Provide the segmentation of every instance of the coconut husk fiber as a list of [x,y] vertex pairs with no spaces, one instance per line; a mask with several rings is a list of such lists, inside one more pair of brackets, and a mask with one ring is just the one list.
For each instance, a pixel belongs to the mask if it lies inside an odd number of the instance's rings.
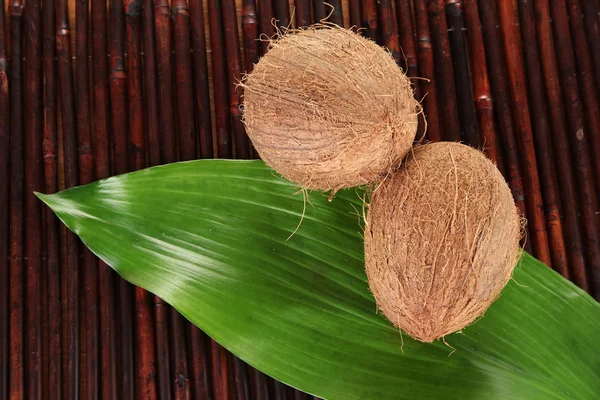
[[507,283],[520,255],[519,242],[521,235],[522,223],[508,186],[494,164],[479,151],[458,143],[441,142],[418,147],[402,166],[373,192],[369,208],[365,233],[365,261],[369,285],[379,308],[396,327],[400,328],[417,340],[429,342],[466,327],[485,312]]
[[335,191],[341,188],[352,187],[370,183],[387,173],[403,159],[412,146],[417,131],[417,115],[421,108],[413,96],[409,80],[396,64],[388,51],[355,33],[335,26],[317,25],[306,29],[290,31],[270,43],[270,50],[243,81],[244,92],[244,122],[249,136],[262,159],[284,177],[299,184],[303,188]]

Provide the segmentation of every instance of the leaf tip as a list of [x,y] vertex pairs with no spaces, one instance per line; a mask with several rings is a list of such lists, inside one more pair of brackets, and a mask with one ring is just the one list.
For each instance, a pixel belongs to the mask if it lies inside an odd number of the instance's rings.
[[53,195],[44,194],[36,191],[32,192],[44,203],[51,208],[53,208],[53,204],[51,200],[51,199]]

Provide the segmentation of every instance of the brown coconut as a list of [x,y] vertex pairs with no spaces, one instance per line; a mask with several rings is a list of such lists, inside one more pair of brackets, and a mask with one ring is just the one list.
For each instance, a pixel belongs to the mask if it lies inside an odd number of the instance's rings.
[[389,171],[400,162],[410,149],[416,134],[419,105],[413,96],[409,79],[398,67],[389,53],[375,43],[351,31],[336,27],[321,25],[302,30],[290,31],[280,38],[271,42],[269,51],[244,80],[244,121],[249,137],[263,160],[283,176],[305,188],[323,190],[334,190],[370,183]]
[[466,327],[485,312],[508,282],[520,254],[521,220],[507,184],[493,163],[479,151],[461,144],[442,142],[418,147],[402,167],[375,189],[369,208],[365,233],[365,261],[369,285],[379,308],[396,327],[400,328],[417,340],[429,342]]

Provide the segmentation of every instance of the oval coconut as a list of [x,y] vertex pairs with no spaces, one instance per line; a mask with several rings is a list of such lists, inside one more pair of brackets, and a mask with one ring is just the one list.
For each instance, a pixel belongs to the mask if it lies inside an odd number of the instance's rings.
[[365,261],[369,285],[379,308],[396,327],[400,328],[417,340],[429,342],[464,328],[485,312],[507,283],[520,255],[521,220],[508,186],[494,164],[479,151],[458,143],[441,142],[418,147],[403,166],[391,175],[373,194],[369,209],[365,234]]
[[371,41],[349,30],[321,25],[302,30],[292,31],[271,43],[269,51],[256,65],[252,73],[244,78],[244,121],[248,135],[263,160],[283,176],[305,188],[323,190],[336,190],[370,183],[389,171],[403,159],[412,146],[417,131],[417,116],[421,108],[413,95],[409,80],[396,64],[389,52]]

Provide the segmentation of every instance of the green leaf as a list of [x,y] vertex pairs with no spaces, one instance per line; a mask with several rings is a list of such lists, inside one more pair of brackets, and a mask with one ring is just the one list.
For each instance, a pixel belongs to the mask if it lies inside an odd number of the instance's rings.
[[[403,335],[381,316],[370,293],[363,268],[363,246],[360,223],[363,205],[358,193],[351,190],[338,193],[331,203],[324,194],[312,193],[303,219],[304,198],[294,185],[278,177],[260,161],[203,160],[158,167],[105,180],[52,195],[38,195],[99,256],[127,280],[162,297],[221,344],[248,363],[283,382],[313,394],[331,399],[600,399],[600,306],[591,297],[526,253],[507,288],[480,321],[458,333],[446,336],[446,343],[423,344]],[[288,240],[302,219],[300,229]]]

